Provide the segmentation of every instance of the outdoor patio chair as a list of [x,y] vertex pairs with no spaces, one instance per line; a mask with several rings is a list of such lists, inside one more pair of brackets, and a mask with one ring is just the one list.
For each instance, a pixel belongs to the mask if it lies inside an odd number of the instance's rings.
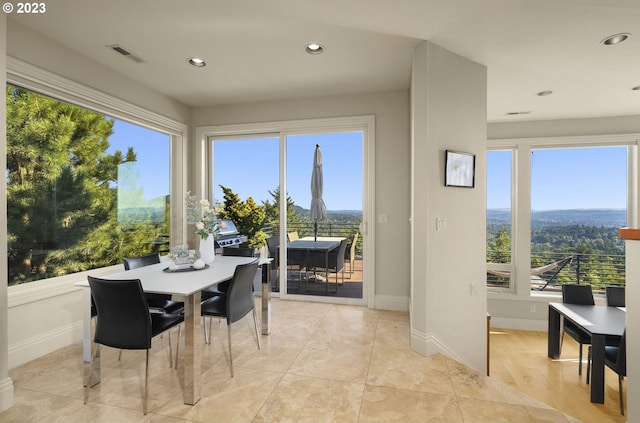
[[351,278],[351,275],[354,271],[355,252],[357,240],[358,240],[359,234],[357,231],[352,240],[347,246],[347,248],[345,251],[345,260],[349,265],[349,278]]
[[[342,283],[344,283],[344,260],[347,243],[347,239],[343,239],[338,247],[329,253],[328,260],[328,268],[325,269],[325,252],[309,252],[307,256],[307,271],[319,272],[323,272],[326,270],[330,272],[335,272],[336,276],[336,287],[338,284],[338,273],[342,271]],[[328,279],[326,282],[329,283]]]

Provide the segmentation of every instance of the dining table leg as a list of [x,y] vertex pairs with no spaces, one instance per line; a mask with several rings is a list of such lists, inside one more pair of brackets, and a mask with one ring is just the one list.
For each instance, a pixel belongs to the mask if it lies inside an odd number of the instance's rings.
[[605,353],[606,335],[592,334],[592,339],[591,378],[591,403],[604,403],[604,393]]
[[[101,380],[100,359],[101,356],[100,345],[93,343],[92,328],[91,303],[91,289],[88,287],[83,290],[84,299],[83,316],[83,385],[87,385],[89,378],[89,374],[93,366],[93,374],[91,378],[91,387],[99,384]],[[92,348],[96,348],[95,360],[94,365],[91,367]]]
[[201,319],[201,310],[200,306],[201,296],[200,292],[185,297],[184,306],[184,332],[185,340],[182,364],[180,367],[184,383],[183,395],[184,403],[188,405],[194,405],[201,399],[201,382],[200,378],[201,370],[201,348],[202,344]]
[[548,357],[555,359],[558,359],[560,356],[560,335],[561,328],[560,322],[561,318],[560,314],[556,309],[549,305],[548,310]]

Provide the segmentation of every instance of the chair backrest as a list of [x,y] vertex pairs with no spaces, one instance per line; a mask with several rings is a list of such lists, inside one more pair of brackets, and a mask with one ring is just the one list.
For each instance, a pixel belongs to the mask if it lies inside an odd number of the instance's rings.
[[223,247],[222,250],[222,256],[231,256],[250,257],[254,257],[255,250],[254,248],[232,247]]
[[289,242],[294,241],[299,239],[299,236],[297,231],[292,231],[294,232],[290,232],[287,234],[288,240]]
[[279,262],[278,253],[279,238],[278,234],[270,237],[266,240],[269,253],[269,257],[273,258],[274,260],[274,265],[277,266]]
[[125,270],[129,270],[138,268],[154,264],[160,263],[160,257],[159,253],[155,253],[147,255],[141,256],[128,258],[124,258],[123,262]]
[[606,286],[605,289],[607,305],[615,307],[625,307],[626,302],[625,301],[625,287],[615,286]]
[[231,324],[241,319],[249,312],[254,309],[253,285],[253,281],[257,271],[259,260],[257,259],[249,263],[236,266],[233,278],[231,280],[227,291],[226,304],[227,324]]
[[562,285],[562,295],[564,303],[586,305],[595,305],[592,289],[590,285],[570,284],[566,285]]
[[345,258],[348,259],[352,259],[355,257],[355,253],[356,245],[358,239],[359,233],[356,232],[351,243],[347,245],[350,249],[346,250]]
[[149,309],[140,280],[136,279],[128,280],[115,280],[101,279],[88,276],[92,296],[96,306],[97,316],[94,340],[100,344],[121,349],[147,349],[151,348],[152,330]]
[[343,239],[340,243],[339,247],[330,253],[329,260],[329,266],[334,269],[338,272],[343,269],[344,263],[345,254],[347,243],[347,239]]
[[618,347],[618,353],[616,358],[615,356],[615,361],[610,361],[605,352],[605,363],[613,370],[620,375],[626,376],[626,328],[625,328]]

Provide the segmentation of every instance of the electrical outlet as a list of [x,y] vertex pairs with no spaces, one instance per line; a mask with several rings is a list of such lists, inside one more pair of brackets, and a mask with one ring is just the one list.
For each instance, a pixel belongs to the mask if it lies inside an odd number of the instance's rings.
[[470,294],[471,296],[475,296],[479,294],[479,285],[474,283],[471,283],[470,286]]
[[536,304],[530,304],[529,310],[530,308],[530,313],[535,313],[536,311]]

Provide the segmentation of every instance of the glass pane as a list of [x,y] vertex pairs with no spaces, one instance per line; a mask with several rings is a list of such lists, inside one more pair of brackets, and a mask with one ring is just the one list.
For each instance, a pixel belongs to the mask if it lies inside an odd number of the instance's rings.
[[559,291],[562,283],[581,283],[591,284],[597,292],[608,284],[624,284],[624,242],[618,238],[618,229],[626,225],[627,169],[627,147],[596,147],[592,148],[542,149],[532,151],[531,168],[531,244],[532,290]]
[[117,120],[92,111],[13,86],[6,85],[7,118],[7,188],[9,285],[38,280],[120,263],[125,258],[165,250],[169,243],[169,214],[170,136]]
[[[335,248],[328,252],[321,250],[302,250],[288,249],[287,278],[288,294],[315,295],[328,295],[340,297],[362,298],[362,252],[359,225],[362,221],[363,132],[343,132],[287,136],[287,190],[294,206],[289,210],[287,218],[287,230],[292,240],[294,235],[299,238],[322,242],[335,243]],[[323,183],[322,198],[326,208],[326,217],[312,220],[310,212],[312,199],[311,183],[316,145],[320,146],[322,157],[322,169]],[[350,248],[355,238],[357,242]]]
[[511,289],[511,248],[512,214],[511,206],[512,202],[512,151],[487,151],[487,261],[488,265],[487,280],[487,287]]

